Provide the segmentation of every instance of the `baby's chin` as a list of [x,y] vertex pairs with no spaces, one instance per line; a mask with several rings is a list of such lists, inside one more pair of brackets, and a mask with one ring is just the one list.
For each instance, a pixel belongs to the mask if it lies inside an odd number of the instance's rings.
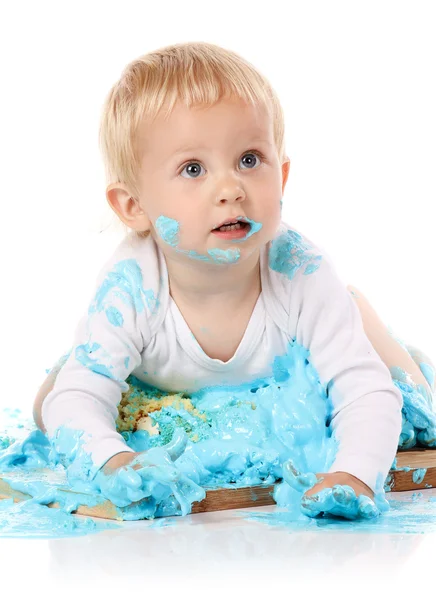
[[203,265],[228,265],[237,264],[252,256],[274,238],[281,222],[279,214],[277,217],[264,222],[259,230],[241,229],[231,233],[223,232],[207,232],[203,234],[197,231],[193,232],[185,231],[178,234],[177,244],[169,244],[159,237],[156,241],[166,257],[180,263],[185,263]]

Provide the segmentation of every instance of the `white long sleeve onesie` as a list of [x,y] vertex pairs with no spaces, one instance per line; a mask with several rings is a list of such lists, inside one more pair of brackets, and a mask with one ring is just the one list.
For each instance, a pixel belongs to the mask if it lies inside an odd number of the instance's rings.
[[[272,375],[274,357],[285,354],[292,338],[307,348],[322,383],[326,385],[332,405],[331,425],[339,442],[338,452],[330,471],[345,471],[359,478],[374,490],[379,473],[386,476],[396,453],[401,427],[402,396],[392,381],[390,372],[373,348],[364,332],[359,310],[328,258],[307,238],[282,222],[275,238],[261,250],[260,265],[262,290],[242,340],[234,356],[226,362],[208,357],[198,344],[169,292],[168,274],[164,255],[151,236],[140,240],[129,233],[120,244],[99,273],[95,297],[77,327],[70,356],[58,375],[53,390],[47,395],[42,408],[42,420],[50,437],[61,424],[90,434],[85,446],[97,469],[120,451],[131,451],[114,426],[122,392],[127,390],[126,378],[131,374],[143,381],[162,390],[194,392],[206,386],[236,385]],[[298,248],[290,252],[295,241]]]

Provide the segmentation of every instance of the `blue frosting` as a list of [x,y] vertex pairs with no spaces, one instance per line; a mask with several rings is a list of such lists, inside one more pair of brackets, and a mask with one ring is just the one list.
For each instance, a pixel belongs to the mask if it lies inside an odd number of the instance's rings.
[[[123,432],[127,445],[141,454],[129,466],[109,475],[95,469],[90,457],[83,449],[82,432],[61,427],[51,440],[34,428],[18,440],[18,425],[2,437],[4,449],[0,453],[0,470],[3,479],[19,492],[30,494],[34,499],[18,505],[3,504],[3,518],[11,508],[11,526],[4,527],[6,532],[20,535],[17,518],[22,504],[24,511],[33,511],[37,535],[39,514],[38,504],[43,511],[47,504],[58,501],[60,509],[48,509],[53,519],[53,536],[62,530],[73,536],[85,532],[86,522],[82,519],[79,529],[69,525],[72,511],[82,504],[94,506],[108,499],[116,506],[118,518],[128,520],[189,514],[193,502],[202,501],[207,489],[275,484],[274,498],[279,506],[287,507],[292,514],[316,516],[325,513],[354,520],[374,520],[388,509],[381,480],[373,503],[367,496],[356,497],[352,489],[345,486],[330,487],[310,500],[304,493],[317,482],[315,473],[328,472],[338,447],[329,426],[329,400],[327,391],[310,361],[308,350],[294,341],[289,344],[287,355],[275,358],[272,377],[236,387],[220,386],[205,388],[189,397],[196,412],[170,406],[150,414],[154,425],[158,424],[160,435],[150,435],[146,430]],[[411,418],[418,431],[417,439],[428,439],[420,434],[434,415],[419,391],[400,387],[405,401],[404,418]],[[156,390],[131,377],[127,381],[141,393],[154,394]],[[44,469],[59,476],[57,481],[35,476]],[[414,476],[421,482],[426,473],[420,472]],[[9,412],[10,419],[17,421],[17,412]],[[28,523],[21,533],[31,535]],[[97,530],[90,525],[88,532]]]
[[88,316],[98,312],[105,311],[109,321],[117,326],[120,326],[119,320],[122,324],[122,317],[118,311],[114,311],[113,307],[108,306],[107,296],[115,290],[116,296],[120,298],[123,303],[130,307],[134,306],[135,312],[140,313],[144,311],[146,304],[152,312],[156,311],[159,305],[159,301],[155,296],[152,290],[145,290],[143,287],[143,280],[141,268],[135,259],[127,259],[119,262],[107,273],[88,309]]
[[426,474],[427,470],[426,468],[423,468],[414,470],[412,475],[412,479],[414,483],[418,484],[422,483],[423,480]]
[[0,500],[0,537],[15,537],[47,538],[80,536],[95,533],[107,529],[115,529],[120,527],[116,523],[97,521],[89,517],[81,518],[57,508],[50,508],[33,500],[16,503],[11,499]]
[[280,273],[291,279],[294,277],[298,270],[304,267],[304,275],[309,275],[316,271],[320,266],[322,260],[322,256],[315,253],[309,243],[303,239],[303,236],[294,230],[288,230],[277,237],[272,241],[269,255],[269,265],[271,269]]
[[420,369],[432,389],[435,387],[435,372],[434,367],[430,365],[423,362],[419,364]]
[[390,369],[394,384],[398,387],[401,392],[403,397],[402,418],[402,429],[399,442],[399,449],[408,449],[420,445],[424,447],[432,448],[436,448],[436,415],[432,396],[428,391],[426,387],[420,384],[416,385],[408,374],[402,369],[398,367],[394,367]]

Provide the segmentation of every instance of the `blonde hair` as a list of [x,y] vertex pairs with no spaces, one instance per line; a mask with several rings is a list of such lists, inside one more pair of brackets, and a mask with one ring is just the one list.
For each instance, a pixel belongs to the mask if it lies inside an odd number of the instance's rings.
[[[285,160],[284,133],[284,115],[278,96],[266,78],[250,63],[235,52],[207,42],[189,42],[169,45],[143,55],[129,63],[124,69],[119,80],[111,88],[103,106],[99,135],[99,140],[106,176],[107,185],[117,182],[124,183],[135,198],[139,197],[138,175],[140,168],[139,130],[144,121],[153,121],[166,104],[168,116],[178,100],[188,108],[199,105],[210,106],[225,97],[237,97],[255,106],[260,104],[266,107],[273,120],[274,137],[279,159]],[[137,232],[138,237],[143,237],[149,232]]]

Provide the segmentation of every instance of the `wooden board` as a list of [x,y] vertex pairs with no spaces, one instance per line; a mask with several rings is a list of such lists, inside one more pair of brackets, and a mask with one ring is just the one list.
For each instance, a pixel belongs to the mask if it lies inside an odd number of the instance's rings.
[[[399,451],[397,454],[397,469],[389,471],[392,479],[392,484],[391,491],[406,491],[424,489],[430,487],[436,488],[436,450],[420,448],[411,450]],[[416,469],[427,469],[424,479],[419,483],[413,482],[413,474]],[[406,471],[398,470],[405,467],[410,467],[411,471]]]
[[[390,470],[390,478],[391,492],[418,490],[436,486],[436,450],[420,449],[401,451],[397,453],[397,470]],[[274,485],[237,488],[227,488],[206,490],[206,497],[203,501],[195,503],[192,508],[192,513],[209,512],[223,510],[271,505],[275,503],[272,497]],[[122,515],[117,507],[109,501],[102,498],[102,502],[95,506],[81,505],[75,512],[81,515],[117,520],[122,520]],[[30,499],[31,496],[15,490],[1,478],[13,475],[4,472],[4,476],[0,475],[0,499],[12,498],[17,502]],[[416,469],[427,469],[424,479],[419,483],[413,482],[413,474]],[[61,490],[71,494],[76,493],[70,491],[60,479],[58,483],[54,480],[50,482]],[[40,472],[46,478],[48,471],[41,470]],[[49,507],[59,507],[58,503],[51,503]],[[410,467],[409,471],[399,470],[405,467]],[[35,470],[35,479],[39,473]],[[30,477],[28,472],[26,478]]]

